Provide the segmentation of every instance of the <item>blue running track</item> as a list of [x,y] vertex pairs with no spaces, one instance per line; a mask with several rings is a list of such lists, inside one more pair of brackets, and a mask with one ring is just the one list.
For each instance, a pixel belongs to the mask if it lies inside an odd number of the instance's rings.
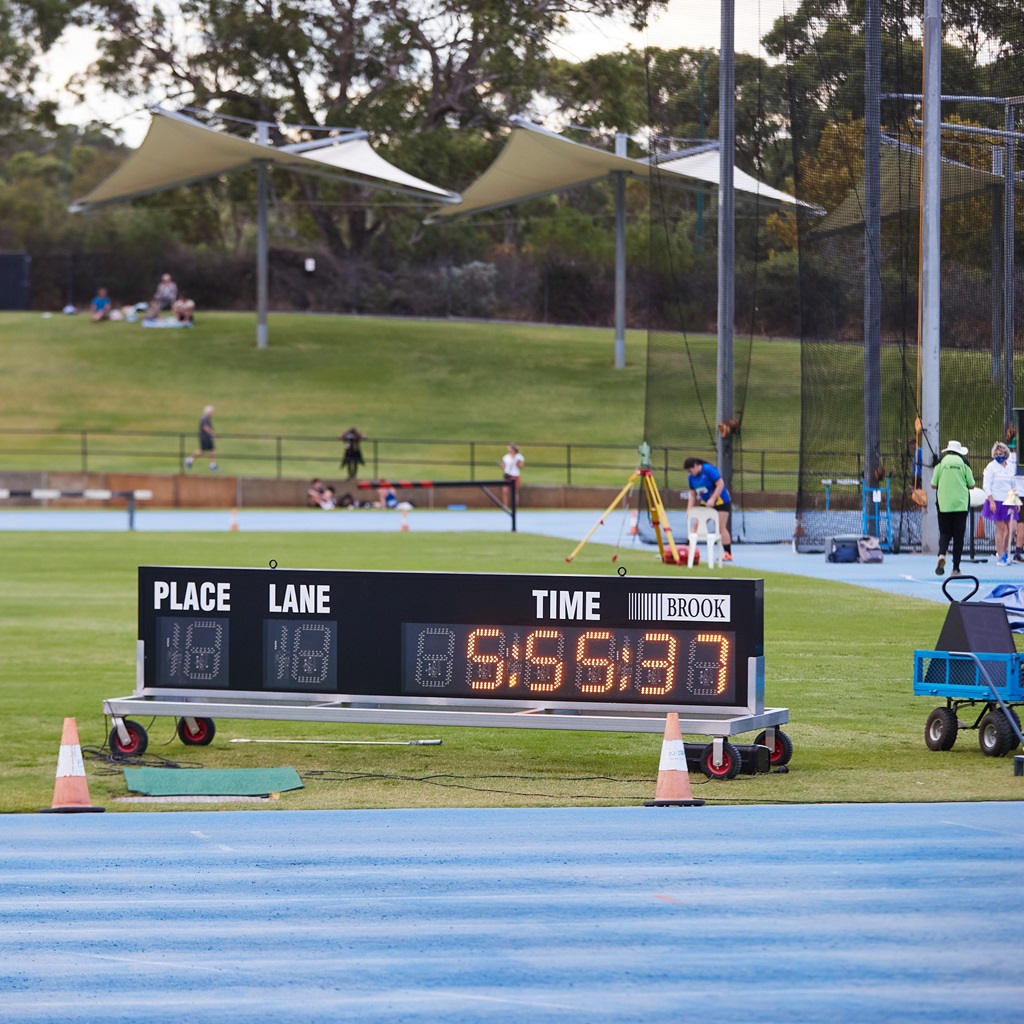
[[7,816],[0,820],[0,1021],[27,1022],[502,1022],[901,1022],[1019,1022],[1024,998],[1021,915],[1024,908],[1024,804],[972,804],[500,810],[260,811]]

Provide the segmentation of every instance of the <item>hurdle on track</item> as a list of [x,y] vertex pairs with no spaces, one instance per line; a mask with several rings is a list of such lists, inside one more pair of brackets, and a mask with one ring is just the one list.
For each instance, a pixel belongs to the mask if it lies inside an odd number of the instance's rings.
[[128,524],[129,530],[135,530],[135,515],[136,501],[151,499],[154,493],[150,490],[114,491],[107,489],[63,490],[46,488],[24,489],[14,489],[0,488],[0,500],[17,498],[43,501],[60,499],[109,500],[113,498],[127,498]]
[[[355,485],[361,490],[377,490],[390,487],[396,490],[407,489],[428,489],[478,487],[496,506],[509,515],[511,522],[511,532],[516,532],[517,496],[517,486],[511,482],[504,480],[439,481],[386,480],[360,481]],[[502,501],[490,488],[505,488],[509,495],[507,503]]]

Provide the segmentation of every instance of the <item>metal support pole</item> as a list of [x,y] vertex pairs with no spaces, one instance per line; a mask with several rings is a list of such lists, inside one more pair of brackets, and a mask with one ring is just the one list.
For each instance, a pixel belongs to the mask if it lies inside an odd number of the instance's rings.
[[867,0],[865,19],[865,212],[864,261],[864,418],[865,460],[864,485],[870,489],[878,486],[876,475],[880,462],[881,374],[881,219],[880,208],[881,174],[880,161],[881,145],[880,108],[881,54],[881,0]]
[[[615,212],[615,337],[614,368],[621,369],[625,368],[626,272],[626,211],[625,207],[626,187],[626,172],[614,172]],[[617,156],[626,156],[628,136],[623,133],[616,133],[615,150]]]
[[1015,263],[1015,155],[1016,141],[1012,133],[1015,131],[1016,109],[1013,101],[1008,101],[1005,106],[1004,129],[1009,134],[1005,137],[1003,152],[1004,201],[1003,206],[1003,324],[1003,423],[1004,429],[1013,422],[1014,392]]
[[[925,0],[923,45],[924,65],[923,71],[922,204],[920,256],[921,288],[919,313],[921,338],[923,447],[924,451],[922,487],[929,494],[934,458],[939,454],[940,406],[941,247],[940,242],[941,210],[941,0]],[[922,521],[922,552],[935,554],[938,546],[938,517],[929,509]]]
[[[719,146],[720,168],[718,226],[718,287],[717,422],[722,425],[732,419],[734,403],[733,346],[735,308],[735,283],[734,279],[735,249],[734,174],[735,134],[735,0],[721,0],[721,37],[719,91]],[[720,431],[716,443],[718,468],[728,489],[732,486],[732,434],[722,437]]]
[[[257,166],[257,349],[267,348],[268,338],[267,312],[268,308],[268,236],[267,225],[268,181],[269,169],[267,163],[261,162]],[[262,145],[267,145],[269,141],[269,125],[261,121],[257,127],[257,141]]]
[[[994,186],[992,190],[992,213],[991,228],[992,250],[991,283],[991,308],[992,334],[991,357],[991,378],[993,386],[998,386],[1002,376],[1003,350],[1004,346],[1002,317],[1004,300],[1003,281],[1003,261],[1002,250],[1004,229],[1003,216],[1003,206],[1004,194],[1002,186]],[[993,147],[993,174],[1002,175],[1003,155],[1003,147]]]

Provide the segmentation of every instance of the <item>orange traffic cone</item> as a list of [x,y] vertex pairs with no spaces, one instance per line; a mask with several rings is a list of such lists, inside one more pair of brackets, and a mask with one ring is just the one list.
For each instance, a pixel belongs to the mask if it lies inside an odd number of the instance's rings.
[[631,513],[631,519],[630,523],[629,534],[634,536],[638,534],[638,509],[633,509]]
[[986,536],[986,529],[985,520],[980,514],[977,516],[976,531],[976,539],[984,539]]
[[76,722],[74,718],[65,718],[64,722],[56,774],[53,802],[50,808],[43,809],[42,813],[103,812],[106,808],[91,806],[82,755],[78,737]]
[[678,713],[669,713],[667,716],[654,801],[645,801],[644,806],[702,806],[706,801],[693,798],[689,777],[684,744],[681,737]]
[[231,508],[230,526],[229,530],[236,533],[239,529],[238,511],[236,507]]
[[408,509],[402,509],[401,514],[400,532],[409,532],[408,513]]

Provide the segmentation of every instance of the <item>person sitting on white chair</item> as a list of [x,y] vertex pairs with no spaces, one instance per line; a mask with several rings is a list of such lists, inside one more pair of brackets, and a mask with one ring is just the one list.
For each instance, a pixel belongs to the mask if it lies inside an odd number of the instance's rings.
[[699,504],[717,512],[718,529],[722,547],[722,561],[731,563],[733,559],[731,552],[731,537],[728,527],[728,522],[731,509],[731,499],[724,480],[716,467],[696,457],[688,457],[682,465],[688,474],[687,511],[688,523],[691,510]]

